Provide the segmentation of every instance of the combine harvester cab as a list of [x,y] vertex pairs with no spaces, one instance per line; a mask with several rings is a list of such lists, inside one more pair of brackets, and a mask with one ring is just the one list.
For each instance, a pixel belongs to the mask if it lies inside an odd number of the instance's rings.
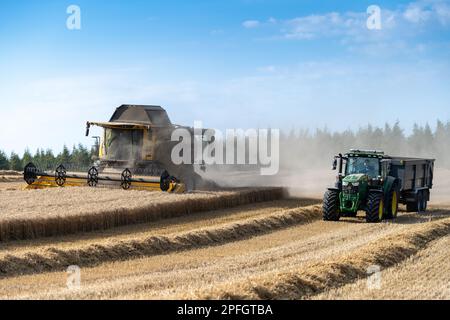
[[[117,108],[108,122],[101,122],[87,121],[86,136],[89,136],[90,128],[95,125],[104,129],[98,144],[98,155],[93,166],[87,174],[74,172],[68,173],[63,165],[59,166],[54,172],[41,171],[31,163],[24,169],[24,178],[30,188],[39,188],[55,186],[74,186],[83,185],[96,186],[99,181],[107,185],[119,182],[124,189],[134,188],[139,189],[161,190],[171,192],[183,192],[207,184],[200,175],[196,173],[192,164],[174,165],[171,159],[171,151],[178,141],[171,141],[171,136],[174,129],[181,128],[188,130],[194,138],[193,128],[180,126],[172,124],[165,110],[161,106],[123,105]],[[192,138],[192,147],[195,142]]]
[[338,221],[342,216],[355,217],[359,210],[366,211],[366,222],[379,222],[385,219],[393,219],[397,217],[399,203],[405,204],[408,212],[426,212],[427,203],[430,199],[430,191],[432,187],[434,164],[435,159],[428,159],[386,156],[383,151],[367,150],[357,150],[353,149],[345,155],[340,154],[334,158],[333,170],[339,169],[335,186],[327,190],[324,196],[323,207],[323,219],[327,221]]

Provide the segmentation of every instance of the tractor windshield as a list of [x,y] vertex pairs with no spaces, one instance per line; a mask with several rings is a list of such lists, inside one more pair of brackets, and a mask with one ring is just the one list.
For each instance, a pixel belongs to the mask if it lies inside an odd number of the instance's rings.
[[350,157],[347,162],[346,171],[346,175],[353,174],[367,174],[369,177],[374,178],[378,177],[380,174],[380,167],[378,158],[356,157]]

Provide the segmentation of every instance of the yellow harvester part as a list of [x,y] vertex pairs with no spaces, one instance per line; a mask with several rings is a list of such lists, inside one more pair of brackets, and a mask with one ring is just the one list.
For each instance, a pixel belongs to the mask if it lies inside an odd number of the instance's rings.
[[[24,187],[25,190],[40,189],[56,187],[60,187],[56,183],[54,177],[39,176],[33,184]],[[161,191],[160,185],[159,183],[141,182],[132,182],[130,189],[135,190],[157,191]],[[85,179],[67,178],[63,186],[62,187],[74,187],[87,186],[87,183]],[[185,192],[185,185],[182,183],[171,182],[167,191],[167,192],[172,193],[181,193]]]
[[[59,187],[56,183],[54,178],[52,177],[39,176],[33,184],[29,185],[27,185],[24,189],[28,190],[31,189],[42,189],[52,187]],[[85,186],[87,185],[86,180],[79,179],[67,178],[65,183],[63,187],[68,187]]]

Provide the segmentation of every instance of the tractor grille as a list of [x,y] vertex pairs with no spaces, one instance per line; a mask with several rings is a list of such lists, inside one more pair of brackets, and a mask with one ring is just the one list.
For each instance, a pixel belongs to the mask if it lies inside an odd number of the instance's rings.
[[344,186],[343,188],[343,192],[346,194],[357,194],[358,192],[358,187],[354,186]]

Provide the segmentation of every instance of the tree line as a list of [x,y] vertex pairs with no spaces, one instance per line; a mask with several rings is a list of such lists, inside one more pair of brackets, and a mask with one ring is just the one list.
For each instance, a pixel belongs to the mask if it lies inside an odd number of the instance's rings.
[[[393,125],[387,124],[383,127],[375,127],[370,124],[355,131],[350,129],[339,132],[333,132],[327,129],[318,129],[313,132],[302,129],[293,129],[289,132],[282,131],[280,135],[280,168],[297,168],[322,167],[330,161],[335,154],[347,152],[352,148],[383,150],[390,155],[432,158],[436,158],[436,166],[450,168],[450,121],[444,122],[438,121],[434,130],[427,124],[423,126],[415,124],[411,133],[407,135],[398,122]],[[33,155],[27,148],[22,156],[13,152],[9,155],[0,150],[0,170],[14,170],[21,171],[27,163],[32,162],[44,170],[54,170],[59,164],[63,164],[68,168],[87,169],[92,165],[95,154],[95,148],[89,149],[79,143],[70,150],[65,145],[61,152],[55,155],[51,149],[38,149]]]
[[347,152],[353,148],[376,150],[384,151],[387,155],[400,156],[432,158],[436,159],[436,166],[450,168],[450,121],[444,122],[438,120],[434,130],[427,124],[423,126],[415,124],[410,134],[405,134],[398,121],[393,125],[386,124],[382,127],[375,127],[370,124],[355,131],[350,129],[340,132],[332,132],[326,129],[318,129],[311,133],[307,130],[292,130],[288,133],[282,133],[280,139],[280,167],[294,167],[319,166],[329,163],[334,155]]
[[62,164],[69,168],[85,169],[92,165],[92,158],[94,155],[94,148],[90,149],[81,144],[73,146],[71,151],[65,144],[61,152],[55,155],[51,149],[37,149],[33,155],[28,148],[25,150],[22,156],[14,152],[9,155],[0,150],[0,170],[9,170],[22,171],[25,165],[32,161],[38,168],[45,170],[54,170],[58,165]]

